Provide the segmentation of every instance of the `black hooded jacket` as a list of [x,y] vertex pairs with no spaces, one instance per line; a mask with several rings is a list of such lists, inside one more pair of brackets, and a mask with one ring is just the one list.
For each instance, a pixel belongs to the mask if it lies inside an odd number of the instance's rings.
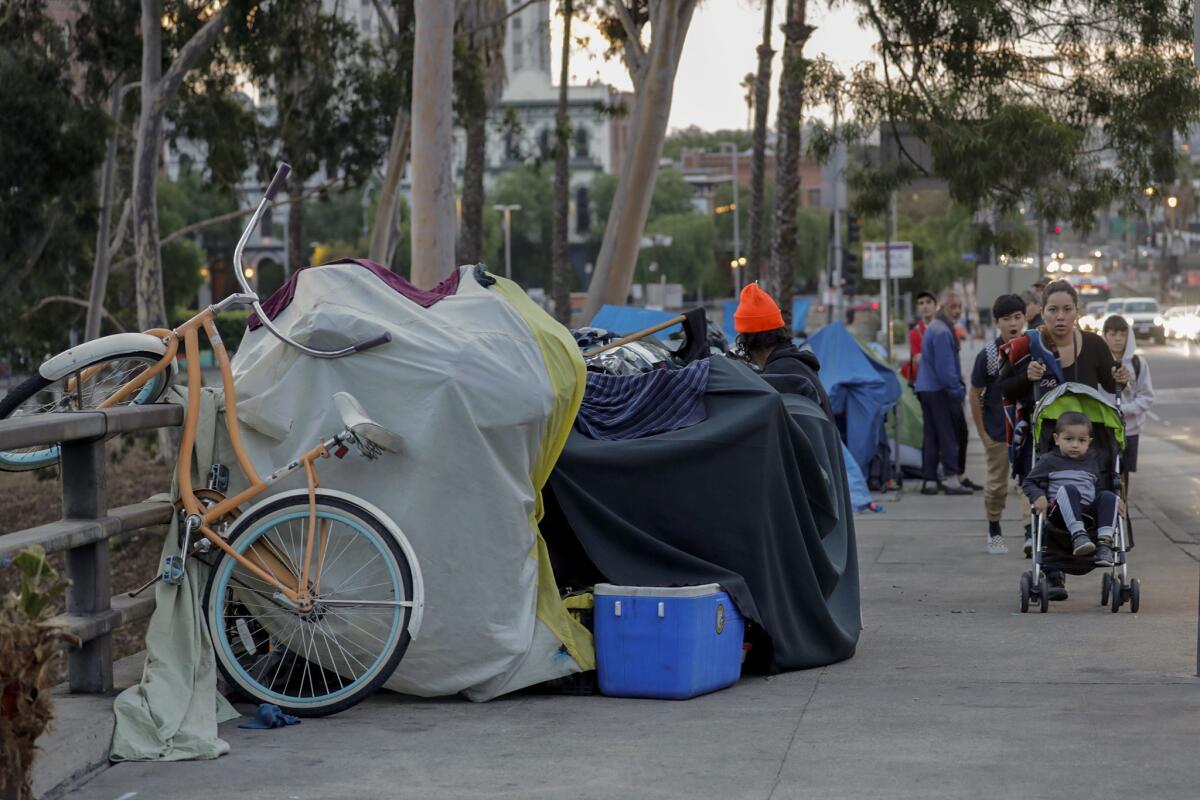
[[795,393],[807,397],[820,405],[830,419],[834,419],[830,401],[818,377],[821,362],[812,351],[802,350],[791,344],[781,344],[772,351],[760,373],[762,377],[778,391]]

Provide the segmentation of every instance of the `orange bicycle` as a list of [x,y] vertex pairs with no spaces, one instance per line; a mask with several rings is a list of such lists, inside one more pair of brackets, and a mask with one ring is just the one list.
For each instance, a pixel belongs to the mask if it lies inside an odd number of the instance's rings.
[[[0,418],[57,411],[92,410],[157,401],[172,381],[175,357],[181,343],[187,360],[188,401],[176,471],[181,499],[178,554],[166,557],[158,579],[175,586],[183,583],[187,558],[199,557],[211,566],[202,601],[219,668],[228,681],[254,700],[274,703],[290,713],[311,717],[334,713],[354,705],[389,678],[420,628],[425,592],[416,555],[398,526],[376,507],[349,493],[320,488],[315,462],[331,456],[341,458],[354,446],[369,460],[399,449],[396,436],[370,419],[357,399],[342,391],[332,397],[346,427],[264,477],[258,474],[243,445],[236,412],[237,402],[230,359],[215,326],[214,315],[233,306],[252,306],[269,333],[308,355],[321,358],[342,358],[391,341],[386,333],[336,351],[309,348],[276,329],[239,267],[235,270],[243,291],[207,308],[176,329],[112,335],[80,345],[46,361],[35,375],[0,401]],[[249,487],[226,498],[229,472],[222,464],[213,465],[206,488],[193,488],[192,463],[199,415],[201,378],[199,332],[206,333],[222,377],[228,439]],[[57,462],[58,446],[0,454],[0,469],[31,469]],[[245,244],[290,169],[281,165],[236,246],[233,263],[240,267]],[[302,470],[308,487],[272,495],[242,509],[277,483]]]

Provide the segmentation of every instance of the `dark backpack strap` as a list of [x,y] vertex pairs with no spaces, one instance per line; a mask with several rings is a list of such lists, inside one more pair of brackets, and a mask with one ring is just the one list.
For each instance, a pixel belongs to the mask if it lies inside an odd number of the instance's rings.
[[1135,354],[1131,358],[1135,379],[1135,383],[1140,377],[1141,368],[1142,364],[1139,355]]

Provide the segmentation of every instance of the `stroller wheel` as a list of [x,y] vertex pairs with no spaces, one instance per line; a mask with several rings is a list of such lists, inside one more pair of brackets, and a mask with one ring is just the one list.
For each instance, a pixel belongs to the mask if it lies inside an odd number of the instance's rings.
[[1027,613],[1029,609],[1030,601],[1031,580],[1030,573],[1026,572],[1020,577],[1020,607],[1021,613]]
[[1047,613],[1050,604],[1049,591],[1049,587],[1045,573],[1042,572],[1038,584],[1038,596],[1040,605],[1039,609],[1041,613]]
[[1101,595],[1100,606],[1108,606],[1112,582],[1112,575],[1106,571],[1102,576]]
[[1114,577],[1111,582],[1111,596],[1110,609],[1114,614],[1119,611],[1124,599],[1123,595],[1125,588],[1119,578]]
[[1137,578],[1130,580],[1129,591],[1129,604],[1131,613],[1137,613],[1140,605],[1140,584]]

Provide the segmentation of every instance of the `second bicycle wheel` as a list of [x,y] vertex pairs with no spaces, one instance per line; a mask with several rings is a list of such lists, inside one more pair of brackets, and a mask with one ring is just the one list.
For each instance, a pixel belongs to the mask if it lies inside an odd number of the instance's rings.
[[[309,582],[315,602],[312,611],[302,612],[277,595],[272,585],[220,550],[205,592],[204,606],[219,667],[225,678],[256,702],[270,702],[295,715],[322,716],[344,710],[365,698],[391,675],[411,640],[409,626],[415,603],[413,567],[385,523],[370,510],[348,498],[320,492],[317,504],[318,539],[313,544],[313,570]],[[269,500],[240,518],[231,543],[236,550],[275,575],[282,573],[294,584],[299,580],[309,520],[307,493],[298,493]]]
[[[53,381],[36,374],[17,386],[0,400],[0,420],[35,414],[68,411],[86,411],[95,409],[122,386],[153,367],[161,360],[161,356],[151,352],[131,352],[113,356],[107,356],[80,367],[80,374],[88,374],[80,387],[75,387],[75,373]],[[55,464],[59,457],[59,445],[53,444],[0,452],[0,471],[19,471],[38,469]],[[170,385],[170,366],[153,378],[135,394],[119,405],[133,405],[155,403]]]

